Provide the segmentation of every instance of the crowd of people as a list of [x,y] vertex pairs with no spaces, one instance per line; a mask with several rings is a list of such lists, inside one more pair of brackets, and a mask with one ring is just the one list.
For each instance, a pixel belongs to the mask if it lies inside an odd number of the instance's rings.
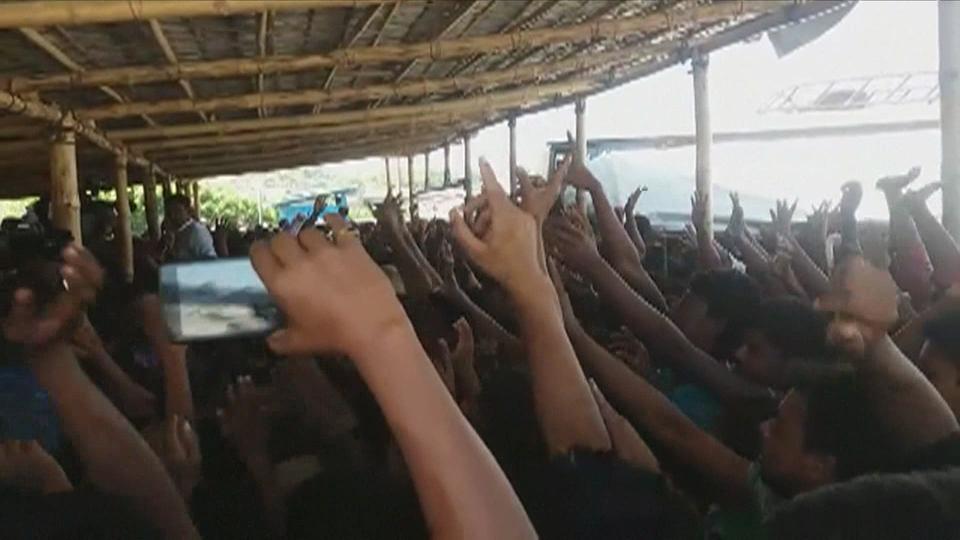
[[[341,213],[310,216],[299,230],[238,232],[222,225],[211,231],[196,218],[186,197],[165,201],[165,241],[135,240],[135,279],[124,278],[109,205],[84,210],[84,245],[69,244],[58,258],[14,265],[2,325],[3,360],[0,385],[16,379],[20,400],[4,410],[0,448],[0,538],[406,538],[921,539],[960,539],[960,248],[926,206],[937,184],[911,189],[919,169],[877,181],[889,204],[889,224],[857,223],[862,184],[845,183],[837,206],[826,202],[797,221],[796,205],[778,201],[769,223],[747,223],[737,197],[726,229],[713,235],[705,197],[692,197],[691,229],[677,241],[636,213],[641,188],[620,209],[610,202],[600,181],[581,163],[562,162],[548,179],[518,170],[519,190],[510,194],[481,159],[482,191],[444,220],[420,221],[392,193],[375,208],[376,223],[354,223]],[[268,336],[183,345],[170,342],[157,293],[157,268],[164,262],[247,256],[286,319],[284,327]],[[55,288],[25,277],[52,274]]]

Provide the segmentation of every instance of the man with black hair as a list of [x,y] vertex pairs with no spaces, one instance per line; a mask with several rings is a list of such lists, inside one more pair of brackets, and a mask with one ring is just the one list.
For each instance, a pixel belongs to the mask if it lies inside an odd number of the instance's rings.
[[950,407],[956,417],[960,418],[960,310],[955,309],[944,313],[929,321],[924,326],[924,332],[925,342],[918,361],[918,366],[926,377],[936,389]]
[[175,261],[187,261],[211,259],[217,258],[212,235],[206,227],[194,219],[191,209],[191,202],[186,196],[177,194],[167,197],[164,203],[165,222],[168,234],[173,234],[173,244],[169,253],[168,258]]

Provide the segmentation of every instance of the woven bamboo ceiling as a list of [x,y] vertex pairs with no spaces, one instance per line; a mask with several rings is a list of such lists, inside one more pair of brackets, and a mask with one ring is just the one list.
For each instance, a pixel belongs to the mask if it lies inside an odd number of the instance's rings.
[[547,108],[635,79],[688,58],[692,49],[711,50],[836,7],[844,2],[644,0],[434,0],[371,1],[365,0],[287,1],[128,0],[122,1],[0,2],[0,112],[0,149],[0,196],[44,192],[48,183],[47,145],[52,126],[77,119],[79,176],[85,184],[109,181],[113,153],[127,150],[133,162],[183,179],[297,166],[375,155],[407,154],[432,149],[464,133],[516,114]]

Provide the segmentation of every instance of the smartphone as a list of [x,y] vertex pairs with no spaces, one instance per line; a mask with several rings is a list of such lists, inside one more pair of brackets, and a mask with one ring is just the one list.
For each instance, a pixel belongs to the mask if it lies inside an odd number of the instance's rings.
[[165,321],[174,342],[182,343],[248,336],[264,336],[279,327],[281,322],[280,312],[272,301],[248,258],[228,258],[215,260],[169,264],[161,267],[160,276],[160,293]]

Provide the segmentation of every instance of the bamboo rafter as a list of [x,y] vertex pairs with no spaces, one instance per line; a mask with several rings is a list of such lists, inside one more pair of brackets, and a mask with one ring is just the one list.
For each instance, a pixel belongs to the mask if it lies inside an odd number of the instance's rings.
[[764,13],[776,8],[794,4],[793,0],[757,0],[749,2],[727,2],[708,4],[691,9],[687,3],[680,4],[670,23],[661,13],[613,20],[603,20],[560,27],[457,39],[386,46],[382,45],[337,50],[330,53],[292,57],[248,58],[182,63],[176,66],[139,66],[96,70],[31,78],[15,77],[5,82],[7,87],[16,92],[33,90],[38,91],[69,87],[108,84],[137,84],[195,78],[211,78],[255,75],[261,73],[297,72],[346,65],[410,61],[418,58],[436,60],[551,44],[589,41],[599,39],[618,39],[630,34],[645,33],[663,29],[666,25],[694,19],[700,24],[751,14]]
[[223,16],[271,10],[297,10],[350,7],[393,2],[397,0],[180,0],[91,0],[87,1],[42,1],[6,2],[0,5],[0,29],[12,28],[109,23],[178,17],[187,17]]
[[534,81],[571,72],[604,67],[637,58],[662,53],[677,47],[677,43],[663,43],[655,45],[646,45],[571,58],[558,62],[539,64],[483,73],[465,77],[443,78],[368,86],[360,88],[342,88],[330,91],[312,90],[255,94],[196,100],[169,100],[150,103],[138,102],[110,105],[76,111],[79,117],[97,120],[143,114],[157,114],[228,109],[251,109],[261,107],[276,107],[311,104],[322,106],[388,98],[421,97],[458,91],[468,91],[510,84],[516,84]]

